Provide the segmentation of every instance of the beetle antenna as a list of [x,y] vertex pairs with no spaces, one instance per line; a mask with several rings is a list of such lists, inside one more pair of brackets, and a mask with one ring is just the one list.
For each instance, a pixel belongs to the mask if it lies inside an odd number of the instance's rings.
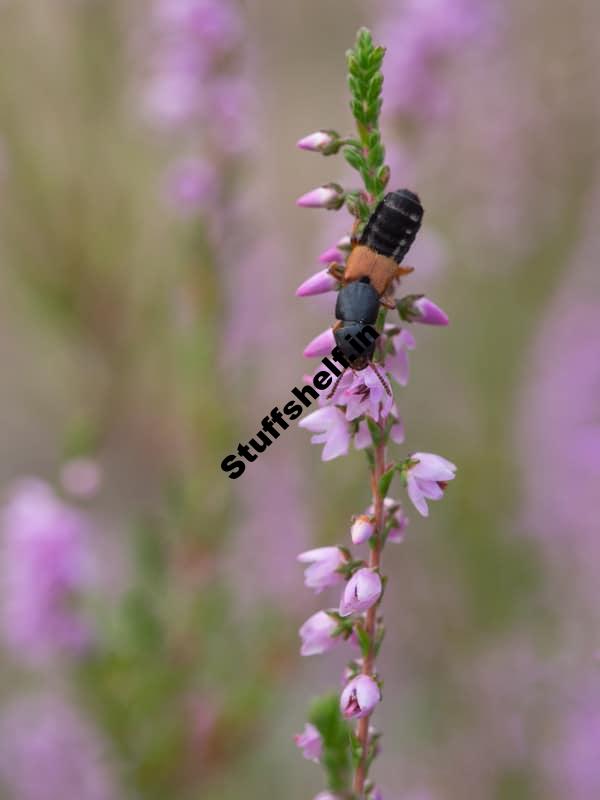
[[333,387],[331,391],[326,397],[327,400],[331,399],[335,394],[341,380],[344,375],[346,370],[344,369],[334,383]]
[[370,366],[371,366],[373,370],[379,379],[386,392],[389,396],[393,396],[389,386],[383,377],[380,373],[374,362],[371,362]]

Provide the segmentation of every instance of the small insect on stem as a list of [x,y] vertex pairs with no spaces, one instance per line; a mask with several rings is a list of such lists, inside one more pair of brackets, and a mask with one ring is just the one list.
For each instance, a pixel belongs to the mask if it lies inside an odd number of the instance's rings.
[[[353,371],[371,366],[388,394],[392,396],[389,387],[373,362],[378,333],[375,329],[380,307],[395,308],[394,287],[397,280],[411,269],[399,265],[414,241],[423,217],[423,208],[417,195],[406,188],[388,193],[379,203],[367,222],[360,238],[353,248],[342,273],[339,268],[334,275],[342,281],[342,287],[338,293],[335,311],[336,322],[332,329],[337,346]],[[330,399],[336,394],[341,374],[326,399]]]

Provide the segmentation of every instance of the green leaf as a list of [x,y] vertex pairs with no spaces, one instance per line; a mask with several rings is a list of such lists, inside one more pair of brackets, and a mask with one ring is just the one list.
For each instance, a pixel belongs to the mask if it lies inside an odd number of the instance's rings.
[[380,427],[371,417],[367,417],[366,419],[369,431],[371,435],[373,442],[377,447],[382,441],[382,431]]
[[356,625],[354,629],[358,639],[361,650],[362,655],[365,659],[368,657],[371,647],[370,639],[366,631],[361,624]]
[[350,770],[350,750],[349,746],[351,730],[348,724],[341,714],[338,694],[331,694],[315,698],[309,712],[308,719],[317,729],[322,737],[323,749],[321,763],[327,774],[329,788],[335,793],[345,793],[349,790]]
[[396,465],[389,470],[383,474],[379,481],[378,488],[380,495],[385,498],[388,492],[394,475],[396,471]]
[[351,147],[347,147],[343,150],[343,154],[345,159],[349,165],[358,171],[360,171],[365,168],[366,164],[362,154],[355,149]]

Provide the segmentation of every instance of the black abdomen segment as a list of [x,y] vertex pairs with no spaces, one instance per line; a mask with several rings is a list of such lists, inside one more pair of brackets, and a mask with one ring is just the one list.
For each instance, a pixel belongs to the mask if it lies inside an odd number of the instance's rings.
[[346,321],[366,323],[372,324],[376,322],[379,310],[379,298],[374,288],[370,283],[368,278],[364,278],[359,281],[352,282],[341,288],[338,293],[335,312],[336,319]]
[[359,243],[368,247],[380,254],[393,259],[397,263],[401,262],[413,243],[422,221],[424,211],[419,198],[416,194],[407,189],[403,189],[388,193],[378,205],[369,219],[360,238]]

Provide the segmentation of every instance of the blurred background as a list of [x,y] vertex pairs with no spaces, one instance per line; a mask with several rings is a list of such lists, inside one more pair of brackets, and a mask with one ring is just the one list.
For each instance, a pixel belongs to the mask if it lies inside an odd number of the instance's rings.
[[302,760],[293,742],[311,695],[339,686],[344,654],[300,659],[296,629],[307,616],[337,598],[316,598],[304,589],[298,551],[346,540],[350,517],[370,502],[365,466],[359,453],[325,464],[303,430],[289,429],[237,482],[226,479],[219,462],[257,431],[260,419],[310,370],[301,350],[332,318],[331,296],[299,300],[293,290],[318,267],[318,254],[349,230],[348,214],[299,210],[294,199],[320,183],[353,181],[342,160],[296,150],[296,139],[322,127],[350,131],[344,53],[363,24],[386,46],[383,130],[394,187],[417,189],[427,212],[405,290],[426,293],[449,312],[449,329],[418,329],[409,386],[397,394],[408,437],[402,451],[437,451],[458,464],[458,477],[427,521],[413,514],[405,542],[386,551],[385,701],[375,717],[385,736],[375,774],[386,798],[401,800],[596,800],[600,795],[600,325],[600,125],[597,80],[600,64],[600,9],[595,1],[500,0],[304,1],[168,0],[1,0],[0,8],[0,443],[2,497],[0,582],[0,797],[15,800],[311,798],[323,788],[319,768]]

